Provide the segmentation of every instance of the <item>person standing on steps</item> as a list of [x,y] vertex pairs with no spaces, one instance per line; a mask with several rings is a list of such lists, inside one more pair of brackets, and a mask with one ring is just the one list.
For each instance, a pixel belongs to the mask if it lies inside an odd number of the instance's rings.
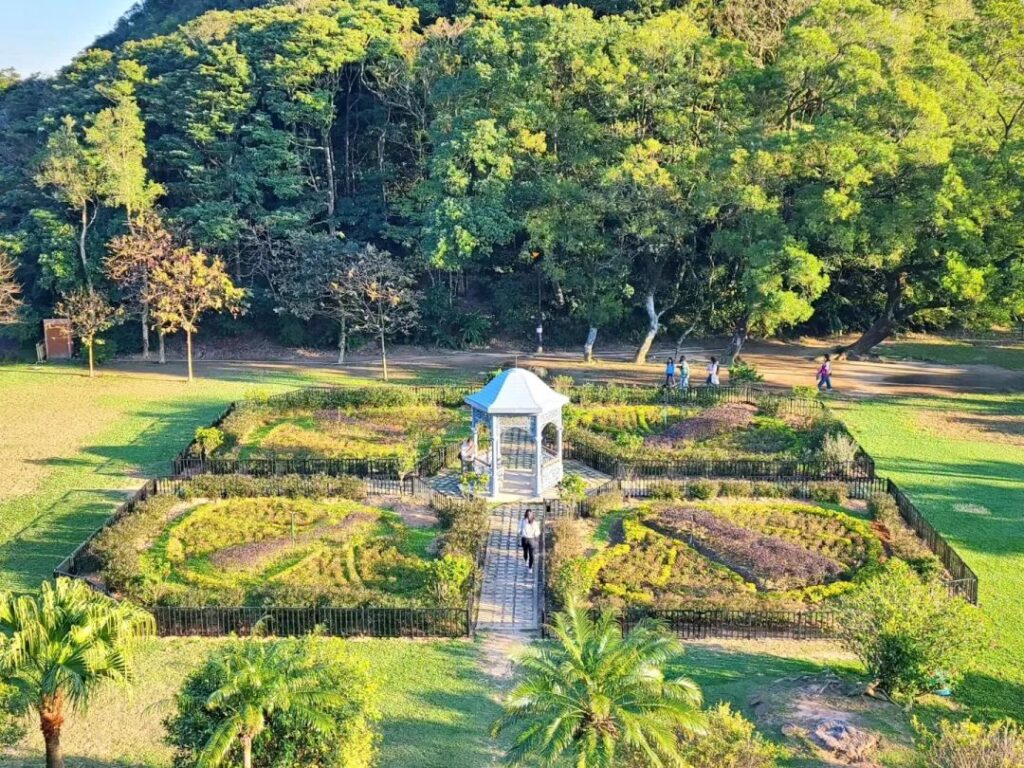
[[519,530],[519,535],[522,548],[524,561],[528,569],[528,573],[532,574],[535,560],[535,554],[540,534],[540,526],[536,519],[533,510],[528,509],[520,523]]
[[460,456],[463,473],[470,473],[474,471],[474,468],[476,456],[472,438],[468,438],[462,442],[460,449]]
[[826,353],[824,357],[824,361],[818,371],[818,391],[824,390],[832,391],[831,373],[832,373],[830,354]]

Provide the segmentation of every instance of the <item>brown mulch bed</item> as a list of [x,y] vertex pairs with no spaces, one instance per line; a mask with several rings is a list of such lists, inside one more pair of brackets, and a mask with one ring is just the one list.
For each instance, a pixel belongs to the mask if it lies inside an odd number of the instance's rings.
[[646,443],[655,446],[670,446],[679,443],[705,440],[734,430],[746,428],[751,425],[758,409],[756,405],[745,403],[731,403],[714,406],[703,411],[696,416],[676,422],[658,435],[647,438]]

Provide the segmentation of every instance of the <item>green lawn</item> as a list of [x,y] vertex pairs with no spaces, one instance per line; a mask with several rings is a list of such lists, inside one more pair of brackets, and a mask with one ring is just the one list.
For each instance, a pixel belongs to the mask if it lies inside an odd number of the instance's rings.
[[254,370],[222,366],[215,369],[215,377],[202,377],[191,385],[154,367],[152,372],[125,374],[108,372],[91,381],[77,367],[63,366],[41,368],[25,365],[0,366],[0,458],[4,479],[0,484],[0,589],[28,590],[50,575],[54,566],[108,517],[118,503],[148,477],[169,473],[170,460],[190,441],[197,427],[212,422],[230,402],[255,387],[271,392],[340,377],[329,369],[302,369],[290,366]]
[[958,698],[978,717],[1012,716],[1024,720],[1024,608],[1020,581],[1024,568],[1024,395],[965,395],[945,399],[915,398],[877,399],[835,405],[862,445],[875,457],[880,473],[891,477],[905,489],[924,514],[953,545],[980,577],[980,603],[994,630],[995,647],[979,649],[977,666],[966,679]]
[[949,365],[961,365],[984,364],[993,365],[1012,370],[1024,370],[1024,344],[1017,342],[1007,342],[997,346],[993,343],[981,343],[975,344],[959,341],[938,339],[921,342],[892,342],[881,345],[876,350],[882,357],[925,361]]
[[[351,656],[365,661],[380,683],[382,718],[380,729],[382,735],[379,768],[481,768],[489,763],[495,747],[488,737],[489,726],[499,711],[488,682],[477,667],[478,647],[469,641],[427,642],[392,640],[360,640],[345,642]],[[203,660],[207,652],[224,641],[192,639],[151,640],[139,661],[140,679],[129,696],[116,689],[103,690],[84,717],[71,716],[65,727],[63,742],[69,768],[112,768],[116,766],[167,768],[171,763],[171,750],[163,744],[162,720],[173,710],[173,697],[185,676]],[[0,753],[0,763],[11,768],[35,768],[42,764],[42,738],[34,728],[10,756]]]

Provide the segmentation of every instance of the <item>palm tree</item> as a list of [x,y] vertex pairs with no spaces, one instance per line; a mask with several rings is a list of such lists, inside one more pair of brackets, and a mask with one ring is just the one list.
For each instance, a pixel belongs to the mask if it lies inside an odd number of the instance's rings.
[[106,681],[127,686],[134,678],[131,653],[136,640],[152,631],[154,621],[148,613],[127,603],[118,603],[95,592],[85,582],[59,578],[56,583],[44,582],[38,595],[16,597],[7,593],[0,597],[0,679],[16,687],[38,714],[46,750],[47,768],[63,768],[64,764],[60,741],[66,708],[81,711],[87,707],[93,694]]
[[199,755],[198,768],[216,768],[223,765],[236,741],[241,746],[244,768],[251,768],[253,740],[265,729],[268,716],[277,711],[289,711],[308,727],[328,736],[337,728],[329,712],[345,704],[345,692],[332,687],[329,675],[313,656],[302,654],[285,643],[254,640],[244,641],[228,649],[219,660],[222,667],[224,684],[210,695],[207,701],[207,708],[224,716]]
[[643,621],[624,637],[614,613],[604,611],[596,620],[573,599],[564,612],[556,615],[551,630],[555,640],[554,645],[528,650],[522,659],[524,678],[507,696],[503,714],[492,727],[494,737],[511,725],[519,728],[505,759],[510,766],[556,766],[570,759],[575,768],[610,768],[632,757],[641,757],[649,766],[682,765],[677,732],[703,733],[705,720],[701,711],[702,695],[696,684],[685,677],[667,675],[665,666],[682,654],[682,643],[667,634],[657,622]]

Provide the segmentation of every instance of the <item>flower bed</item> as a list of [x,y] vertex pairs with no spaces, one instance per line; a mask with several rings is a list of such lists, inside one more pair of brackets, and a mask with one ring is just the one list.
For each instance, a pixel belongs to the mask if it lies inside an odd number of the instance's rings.
[[580,571],[580,579],[563,579],[569,583],[582,584],[595,604],[621,608],[632,607],[661,608],[794,609],[813,604],[826,604],[833,598],[851,589],[890,555],[871,525],[847,512],[812,504],[778,499],[724,498],[710,501],[657,501],[621,510],[619,516],[603,522],[599,530],[609,542],[591,555],[577,560],[572,566]]
[[572,406],[566,410],[567,439],[576,446],[597,451],[623,461],[729,460],[733,461],[794,460],[835,461],[837,457],[826,455],[830,447],[826,445],[828,435],[845,434],[840,424],[825,413],[779,415],[771,399],[759,404],[739,402],[716,404],[707,407],[667,405],[604,405]]
[[383,498],[378,506],[338,497],[317,500],[276,496],[211,500],[184,495],[153,497],[132,514],[106,529],[92,544],[92,554],[101,565],[98,575],[116,592],[147,605],[285,606],[326,605],[341,607],[433,607],[464,604],[474,568],[473,555],[457,542],[447,546],[445,529],[438,523],[426,528],[407,525],[391,505],[406,515],[407,509]]
[[213,458],[234,459],[333,459],[356,458],[366,460],[396,458],[404,471],[410,470],[432,444],[468,433],[468,416],[463,410],[422,403],[380,404],[347,404],[327,405],[323,403],[297,404],[266,402],[247,402],[241,404],[225,418],[220,427],[224,437],[223,445],[212,454]]

